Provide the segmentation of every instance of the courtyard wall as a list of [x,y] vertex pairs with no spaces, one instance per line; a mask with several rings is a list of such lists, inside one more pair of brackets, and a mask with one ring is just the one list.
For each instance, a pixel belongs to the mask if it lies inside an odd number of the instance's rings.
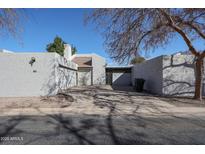
[[132,83],[134,87],[135,85],[135,78],[142,78],[146,80],[144,85],[144,89],[148,92],[158,94],[162,94],[163,89],[162,91],[163,82],[162,84],[163,78],[162,80],[163,75],[162,68],[162,60],[163,58],[164,57],[161,56],[145,61],[144,62],[139,64],[133,65],[132,70]]
[[[189,55],[175,54],[177,55],[173,55],[165,56],[165,55],[154,58],[146,61],[140,64],[137,64],[133,66],[132,71],[132,82],[134,87],[134,79],[137,78],[142,78],[146,80],[144,87],[145,90],[152,93],[161,95],[180,96],[194,96],[195,86],[195,81],[194,60],[194,56],[190,55]],[[204,85],[203,88],[203,95],[205,95],[204,89]]]
[[[77,69],[77,65],[73,63],[68,61],[64,58],[55,53],[6,53],[0,52],[0,81],[1,85],[0,92],[0,97],[10,97],[43,96],[52,95],[57,94],[58,90],[65,89],[68,87],[76,85],[76,74],[74,70]],[[29,62],[31,61],[32,57],[35,58],[35,62],[31,65]],[[69,69],[72,68],[73,70]]]

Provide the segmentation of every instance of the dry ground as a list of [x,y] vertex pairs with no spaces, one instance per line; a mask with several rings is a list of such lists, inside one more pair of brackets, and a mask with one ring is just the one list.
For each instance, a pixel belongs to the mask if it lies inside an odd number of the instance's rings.
[[188,98],[181,98],[169,97],[169,98],[157,96],[152,95],[144,93],[137,93],[129,87],[114,87],[114,91],[111,86],[92,86],[88,87],[77,87],[71,88],[61,93],[56,96],[48,97],[9,97],[0,97],[0,116],[9,115],[33,115],[59,113],[72,114],[74,113],[108,115],[109,111],[114,108],[113,114],[117,115],[130,114],[139,114],[145,116],[165,115],[167,116],[171,114],[178,115],[191,115],[192,113],[197,114],[203,114],[205,110],[205,101],[203,100],[202,102]]
[[[103,86],[97,87],[92,86],[88,87],[74,87],[54,97],[41,97],[19,98],[0,98],[0,130],[1,144],[205,144],[205,101],[201,102],[186,98],[166,98],[145,94],[137,93],[129,89],[122,89],[114,88],[115,90],[108,86]],[[1,137],[13,137],[23,137],[23,140],[11,140]]]

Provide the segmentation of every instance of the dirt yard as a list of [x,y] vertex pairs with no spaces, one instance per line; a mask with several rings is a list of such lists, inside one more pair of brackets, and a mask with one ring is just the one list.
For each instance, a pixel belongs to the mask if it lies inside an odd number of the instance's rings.
[[106,115],[112,110],[114,115],[133,114],[139,114],[145,116],[167,115],[166,116],[173,114],[176,115],[181,115],[185,114],[188,115],[193,113],[198,115],[199,114],[203,114],[205,110],[205,101],[201,102],[188,98],[168,98],[155,96],[141,93],[137,93],[129,87],[122,88],[118,87],[113,88],[109,86],[92,86],[88,87],[75,87],[61,93],[56,96],[48,97],[22,97],[4,98],[0,98],[0,107],[1,115],[26,115],[45,114],[60,113],[71,114],[75,113],[84,114],[93,114]]
[[56,96],[52,97],[8,98],[0,98],[0,137],[16,136],[24,139],[20,141],[0,140],[0,144],[205,144],[205,101],[201,102],[186,98],[166,98],[145,94],[137,93],[128,88],[114,88],[114,90],[109,86],[103,86],[97,87],[92,86],[88,87],[75,87],[63,92]]

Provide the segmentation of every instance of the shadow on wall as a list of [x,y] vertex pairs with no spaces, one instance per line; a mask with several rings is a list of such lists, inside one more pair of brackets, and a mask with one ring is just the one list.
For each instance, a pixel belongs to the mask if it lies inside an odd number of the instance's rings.
[[55,60],[56,59],[53,59],[49,61],[49,66],[50,66],[52,67],[47,69],[51,69],[51,72],[48,78],[46,78],[43,85],[41,89],[42,92],[43,90],[43,95],[49,95],[47,96],[53,95],[57,93],[58,89],[59,86],[57,85],[56,78],[56,70],[57,64]]
[[[112,82],[112,85],[123,86],[131,86],[131,77],[130,73],[120,73],[120,75],[119,73],[117,77],[114,76],[113,78],[114,82]],[[114,72],[113,74],[115,74]]]
[[85,75],[81,78],[80,84],[81,82],[82,86],[84,86],[88,85],[89,76]]
[[96,79],[92,79],[94,80],[93,83],[97,85],[104,85],[106,83],[105,79],[106,81],[105,77],[105,73],[101,73],[99,77]]
[[193,57],[189,56],[180,57],[172,55],[171,58],[165,59],[163,60],[163,64],[164,62],[166,63],[168,62],[170,64],[163,67],[163,93],[164,95],[177,96],[192,96],[194,95],[195,87],[195,71],[194,66],[195,68],[195,62]]
[[59,62],[58,64],[55,59],[51,59],[53,60],[50,60],[51,72],[48,78],[48,79],[45,80],[45,85],[44,83],[41,89],[45,95],[49,96],[54,95],[72,86],[72,85],[75,86],[76,84],[76,72],[72,70],[68,69],[65,67],[63,67],[59,66]]

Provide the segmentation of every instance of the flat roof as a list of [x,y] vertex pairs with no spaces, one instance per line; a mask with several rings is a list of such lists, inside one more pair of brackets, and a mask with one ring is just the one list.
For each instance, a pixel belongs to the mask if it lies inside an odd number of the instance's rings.
[[106,73],[110,72],[115,73],[116,72],[117,73],[122,72],[126,73],[130,73],[132,68],[131,66],[107,66],[106,69]]
[[128,65],[130,66],[106,66],[106,68],[110,69],[114,68],[112,69],[128,69],[132,67],[132,65]]

